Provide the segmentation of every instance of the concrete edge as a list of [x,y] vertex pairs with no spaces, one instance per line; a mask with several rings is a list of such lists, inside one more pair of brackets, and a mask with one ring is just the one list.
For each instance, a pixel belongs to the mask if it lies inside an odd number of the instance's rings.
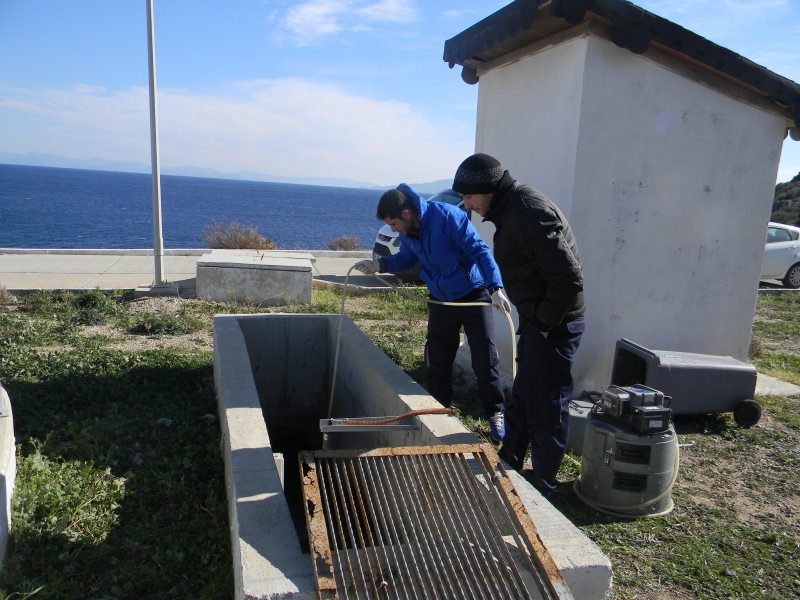
[[612,587],[613,579],[613,568],[609,559],[600,548],[560,512],[519,474],[508,466],[504,465],[509,477],[518,493],[521,500],[536,526],[539,538],[550,553],[575,600],[600,600],[605,599]]
[[[106,248],[90,249],[69,249],[29,248],[0,248],[0,254],[18,254],[39,255],[43,254],[62,255],[109,255],[132,256],[153,256],[154,252],[152,249],[110,249]],[[344,251],[293,249],[289,250],[279,249],[279,252],[311,254],[316,257],[323,258],[372,258],[372,250]],[[205,248],[189,248],[185,249],[164,249],[164,256],[200,256],[214,251],[218,252],[226,250]],[[237,252],[235,249],[230,252]]]
[[[219,315],[214,317],[214,379],[222,434],[221,449],[223,455],[234,574],[234,598],[288,598],[309,599],[316,598],[316,587],[310,555],[302,554],[281,485],[252,372],[244,337],[238,322],[239,315]],[[266,547],[276,550],[271,556],[262,549]]]
[[759,288],[758,291],[759,294],[770,295],[791,294],[800,292],[800,288],[798,289],[782,288]]
[[15,485],[16,471],[16,452],[13,422],[13,416],[10,399],[5,389],[0,383],[0,406],[9,413],[7,417],[0,417],[0,559],[0,566],[2,566],[8,542],[11,526],[11,503]]

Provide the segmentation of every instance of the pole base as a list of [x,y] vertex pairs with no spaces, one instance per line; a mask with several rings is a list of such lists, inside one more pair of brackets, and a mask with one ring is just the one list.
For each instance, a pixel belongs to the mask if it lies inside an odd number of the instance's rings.
[[177,283],[165,282],[164,284],[158,285],[144,285],[137,287],[134,291],[134,298],[155,297],[180,297],[180,287]]

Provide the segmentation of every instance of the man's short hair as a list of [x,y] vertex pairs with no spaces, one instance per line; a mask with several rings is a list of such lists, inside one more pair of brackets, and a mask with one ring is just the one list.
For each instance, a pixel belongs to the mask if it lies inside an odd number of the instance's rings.
[[377,209],[377,218],[382,221],[388,218],[392,219],[401,218],[403,210],[409,210],[413,215],[417,214],[417,210],[412,199],[395,188],[384,193],[379,201]]

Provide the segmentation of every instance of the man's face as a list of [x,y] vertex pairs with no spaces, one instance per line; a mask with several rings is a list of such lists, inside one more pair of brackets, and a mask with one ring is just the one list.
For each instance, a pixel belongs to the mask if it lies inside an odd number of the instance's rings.
[[481,216],[485,216],[489,209],[493,194],[459,194],[463,200],[465,208],[475,212]]
[[383,219],[384,223],[390,226],[393,232],[397,232],[404,235],[407,235],[418,227],[416,220],[410,213],[408,210],[403,210],[399,218],[388,218]]

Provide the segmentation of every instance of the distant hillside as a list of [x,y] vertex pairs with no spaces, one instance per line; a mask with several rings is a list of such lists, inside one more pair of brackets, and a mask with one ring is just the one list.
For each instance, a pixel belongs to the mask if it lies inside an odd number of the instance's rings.
[[772,212],[770,220],[774,222],[795,225],[800,225],[800,172],[791,181],[777,184],[772,208]]

